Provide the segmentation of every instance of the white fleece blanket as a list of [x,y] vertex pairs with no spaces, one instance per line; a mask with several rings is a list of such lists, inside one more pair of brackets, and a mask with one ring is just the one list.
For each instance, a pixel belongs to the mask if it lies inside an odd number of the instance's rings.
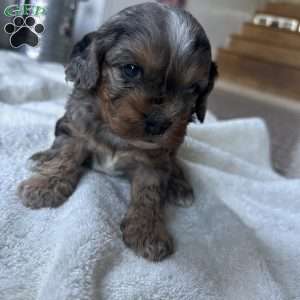
[[[262,121],[256,119],[210,122],[203,125],[194,124],[190,126],[188,135],[179,155],[187,175],[193,186],[196,197],[195,203],[190,209],[166,206],[167,225],[176,243],[176,253],[161,263],[152,263],[136,256],[122,243],[119,225],[129,202],[129,186],[126,181],[90,171],[82,179],[76,191],[64,205],[56,209],[43,209],[35,211],[23,207],[15,192],[18,182],[30,175],[29,171],[25,168],[26,160],[31,154],[50,145],[53,138],[53,129],[56,119],[63,113],[63,99],[14,105],[0,103],[0,300],[133,300],[137,299],[182,300],[259,300],[300,299],[300,180],[287,180],[274,173],[270,165],[268,133]],[[61,67],[53,67],[52,71],[56,68],[58,73],[62,71]],[[35,87],[29,86],[31,96]],[[41,93],[40,86],[36,92]]]

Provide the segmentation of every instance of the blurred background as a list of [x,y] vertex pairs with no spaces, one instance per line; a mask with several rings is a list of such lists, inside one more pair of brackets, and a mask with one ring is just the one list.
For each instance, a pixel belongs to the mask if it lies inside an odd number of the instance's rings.
[[[270,132],[272,145],[271,149],[274,168],[283,175],[293,177],[300,175],[300,17],[300,0],[279,1],[247,0],[161,0],[182,7],[189,11],[198,19],[205,29],[210,39],[213,49],[213,55],[219,67],[220,76],[216,87],[209,101],[209,109],[220,119],[226,119],[248,117],[260,117],[264,119]],[[0,48],[16,52],[35,60],[65,63],[75,41],[79,40],[84,34],[96,29],[112,15],[128,6],[147,1],[135,0],[50,0],[29,1],[0,0],[0,9],[2,13],[7,6],[17,4],[41,5],[47,8],[47,15],[37,16],[36,21],[44,25],[45,30],[40,36],[40,42],[37,47],[23,46],[13,49],[9,43],[9,36],[4,30],[0,30]],[[1,13],[0,24],[1,29],[14,19]],[[247,137],[245,137],[245,147],[247,147]]]

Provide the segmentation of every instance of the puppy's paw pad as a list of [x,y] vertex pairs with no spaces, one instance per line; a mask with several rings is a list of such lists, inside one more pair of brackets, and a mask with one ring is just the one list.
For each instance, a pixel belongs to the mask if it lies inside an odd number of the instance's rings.
[[156,226],[153,228],[140,227],[138,222],[136,220],[124,219],[121,225],[121,229],[123,234],[123,240],[126,245],[133,250],[139,255],[151,261],[160,261],[171,255],[174,252],[173,241],[169,234],[167,232],[163,225]]
[[24,206],[34,209],[38,209],[44,207],[56,207],[62,204],[72,192],[72,186],[66,181],[62,179],[56,178],[49,178],[41,176],[34,176],[22,182],[21,183],[18,188],[18,194],[20,197]]
[[141,252],[141,255],[147,259],[151,260],[152,261],[160,261],[164,259],[173,253],[173,242],[171,238],[169,237],[164,238],[159,237],[155,238],[153,239],[155,240],[147,239],[145,245]]

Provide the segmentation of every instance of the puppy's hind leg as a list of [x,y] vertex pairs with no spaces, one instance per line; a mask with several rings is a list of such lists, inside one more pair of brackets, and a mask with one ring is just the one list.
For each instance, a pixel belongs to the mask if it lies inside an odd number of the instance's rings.
[[36,209],[44,207],[56,207],[62,204],[74,191],[83,171],[83,163],[87,158],[89,153],[83,142],[74,138],[66,136],[59,136],[49,150],[37,154],[32,157],[37,163],[34,169],[37,173],[20,184],[18,188],[18,193],[24,205],[31,208]]

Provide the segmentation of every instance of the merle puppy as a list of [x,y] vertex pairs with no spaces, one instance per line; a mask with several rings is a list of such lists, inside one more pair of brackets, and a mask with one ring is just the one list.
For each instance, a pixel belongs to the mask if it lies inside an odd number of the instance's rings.
[[183,10],[156,3],[147,3],[127,8],[113,17],[96,31],[87,35],[74,46],[70,61],[65,70],[67,80],[74,81],[74,89],[66,105],[66,112],[56,125],[54,142],[50,149],[32,155],[34,175],[20,184],[18,191],[25,206],[35,208],[59,206],[73,193],[85,169],[88,160],[94,169],[113,175],[124,175],[131,181],[131,203],[121,225],[124,243],[139,255],[154,261],[161,260],[173,252],[173,242],[165,226],[163,208],[166,202],[184,206],[192,205],[193,193],[176,159],[176,153],[185,136],[187,126],[195,114],[201,122],[204,120],[207,96],[212,91],[217,73],[216,66],[212,60],[210,43],[202,27],[193,16]]

